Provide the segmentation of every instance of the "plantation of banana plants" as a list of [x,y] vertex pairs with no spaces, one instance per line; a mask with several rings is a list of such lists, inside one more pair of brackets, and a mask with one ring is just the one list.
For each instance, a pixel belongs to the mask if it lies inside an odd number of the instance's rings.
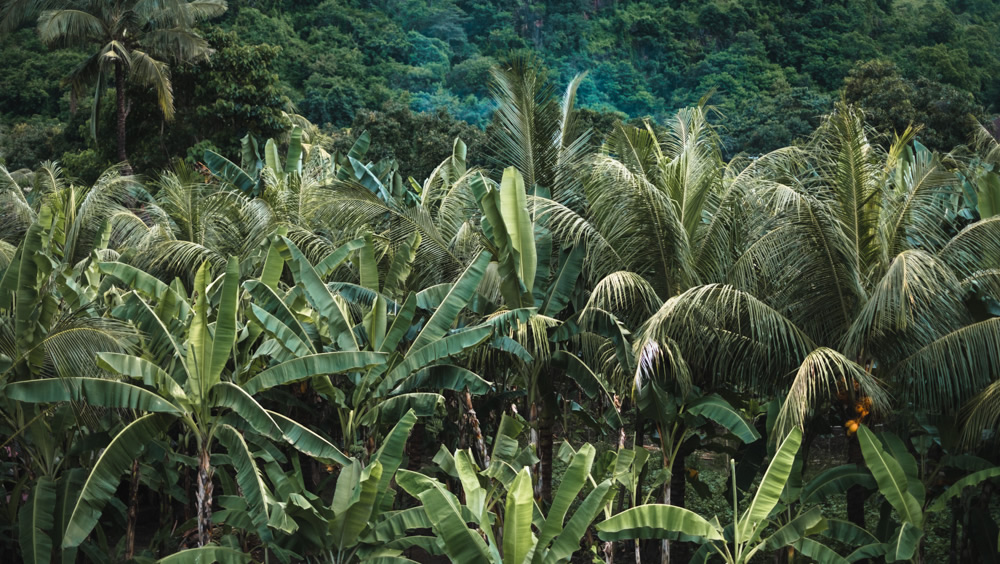
[[[997,431],[1000,425],[1000,142],[987,126],[969,123],[969,143],[944,154],[923,146],[919,125],[886,137],[868,127],[864,110],[837,103],[809,138],[765,154],[724,158],[724,118],[707,103],[681,109],[665,120],[620,122],[600,138],[574,103],[583,74],[562,85],[541,71],[537,58],[515,56],[492,69],[492,140],[473,156],[461,137],[427,178],[415,178],[390,158],[376,158],[369,132],[356,130],[349,151],[327,151],[316,141],[319,128],[298,117],[275,139],[246,135],[233,155],[209,149],[162,171],[135,171],[120,145],[121,161],[89,184],[70,178],[55,161],[0,173],[0,557],[4,562],[335,563],[780,562],[997,562],[1000,558]],[[138,44],[110,48],[109,73],[128,56],[135,73],[154,73]],[[49,20],[50,33],[80,30]]]

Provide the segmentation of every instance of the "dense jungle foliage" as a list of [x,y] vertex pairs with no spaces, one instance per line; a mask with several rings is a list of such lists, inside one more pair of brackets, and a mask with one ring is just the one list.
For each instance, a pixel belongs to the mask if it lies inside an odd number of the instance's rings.
[[[967,114],[985,118],[996,114],[1000,93],[1000,3],[986,0],[693,1],[561,0],[507,2],[492,0],[243,0],[230,2],[228,11],[198,25],[215,56],[209,61],[190,61],[171,68],[176,108],[172,121],[155,111],[155,92],[140,83],[127,85],[135,102],[129,115],[132,163],[144,172],[160,170],[194,146],[234,153],[247,130],[268,139],[289,126],[285,113],[298,113],[321,127],[324,136],[316,141],[328,151],[346,151],[361,129],[373,135],[375,157],[391,157],[417,178],[424,178],[446,155],[451,139],[460,135],[475,150],[494,115],[488,88],[490,68],[516,50],[535,51],[558,84],[566,84],[579,72],[588,72],[579,89],[578,105],[590,112],[598,139],[609,134],[616,119],[650,117],[659,122],[706,97],[726,118],[716,120],[725,155],[765,153],[808,137],[840,97],[866,110],[869,125],[888,135],[912,123],[923,123],[922,144],[943,152],[968,140]],[[31,167],[44,160],[58,160],[73,175],[92,182],[103,169],[122,160],[114,151],[114,98],[107,95],[92,116],[94,85],[79,91],[75,104],[61,82],[92,53],[85,47],[46,46],[29,17],[9,19],[3,24],[9,33],[0,38],[0,159],[10,168]],[[10,0],[20,13],[42,0]],[[87,129],[100,130],[97,143]]]
[[998,18],[993,3],[527,3],[510,10],[500,2],[224,2],[220,0],[8,0],[0,3],[5,75],[0,204],[0,557],[5,562],[415,562],[997,562],[1000,558],[1000,163],[998,133],[990,119]]

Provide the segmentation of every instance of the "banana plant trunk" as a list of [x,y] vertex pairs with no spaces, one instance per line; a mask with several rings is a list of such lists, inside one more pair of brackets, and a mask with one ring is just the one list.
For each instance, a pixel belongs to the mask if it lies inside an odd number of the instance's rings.
[[467,387],[464,391],[464,402],[469,425],[471,429],[473,437],[473,442],[482,467],[485,468],[490,465],[490,460],[482,433],[480,423],[472,402],[471,394]]
[[124,172],[126,175],[131,174],[132,170],[128,162],[126,144],[126,124],[127,110],[126,101],[125,70],[121,61],[115,61],[115,68],[116,109],[117,121],[117,155],[118,161],[124,165]]
[[535,421],[537,430],[536,441],[536,452],[539,459],[539,470],[538,487],[536,493],[541,500],[548,502],[552,499],[553,442],[554,414],[549,402],[542,400],[540,406],[536,403],[532,405],[531,410],[532,417]]
[[199,454],[198,465],[198,488],[196,497],[198,524],[198,546],[206,546],[211,541],[211,525],[213,489],[212,478],[213,470],[211,465],[210,454],[207,449],[202,449]]
[[127,514],[126,541],[126,546],[125,559],[128,560],[132,559],[134,554],[135,532],[137,518],[138,498],[138,494],[140,478],[140,468],[138,459],[133,459],[131,471],[129,502]]

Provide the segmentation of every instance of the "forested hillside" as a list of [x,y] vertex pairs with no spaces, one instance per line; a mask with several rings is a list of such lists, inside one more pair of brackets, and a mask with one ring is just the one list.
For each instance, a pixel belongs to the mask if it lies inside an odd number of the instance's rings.
[[[1000,95],[1000,1],[919,0],[664,1],[554,0],[543,2],[487,0],[233,0],[223,17],[198,24],[217,55],[209,62],[178,65],[173,70],[177,118],[168,123],[141,97],[156,98],[151,89],[133,87],[129,126],[133,163],[139,170],[160,168],[175,156],[196,155],[210,145],[231,153],[247,130],[267,138],[289,125],[283,112],[296,112],[324,129],[327,149],[346,149],[352,141],[347,128],[370,129],[381,156],[392,156],[421,177],[446,155],[447,140],[460,133],[475,147],[493,115],[488,90],[488,69],[514,51],[533,50],[550,70],[555,84],[566,84],[577,72],[589,72],[578,92],[579,103],[603,135],[615,120],[650,116],[660,120],[704,97],[726,118],[722,133],[726,154],[759,154],[807,136],[841,96],[865,109],[870,123],[883,132],[901,131],[912,122],[926,125],[919,138],[931,148],[947,150],[968,140],[968,115],[990,116]],[[75,102],[61,80],[90,54],[82,50],[49,48],[39,40],[33,19],[0,40],[0,158],[10,168],[29,167],[44,159],[59,159],[72,174],[92,179],[116,158],[112,143],[96,142],[88,135],[92,87]],[[114,132],[114,100],[109,95],[99,109],[97,129]]]
[[233,2],[221,0],[0,0],[0,442],[0,562],[161,564],[672,563],[1000,563],[1000,137],[996,118],[999,7],[992,3],[489,2]]

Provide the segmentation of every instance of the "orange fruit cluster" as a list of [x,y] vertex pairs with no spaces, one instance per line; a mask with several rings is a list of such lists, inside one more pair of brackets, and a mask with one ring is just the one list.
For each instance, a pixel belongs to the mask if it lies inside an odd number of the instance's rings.
[[870,397],[864,396],[858,399],[854,405],[854,411],[856,415],[855,419],[848,420],[844,425],[848,436],[850,436],[857,432],[860,423],[870,412],[872,405],[872,401]]

